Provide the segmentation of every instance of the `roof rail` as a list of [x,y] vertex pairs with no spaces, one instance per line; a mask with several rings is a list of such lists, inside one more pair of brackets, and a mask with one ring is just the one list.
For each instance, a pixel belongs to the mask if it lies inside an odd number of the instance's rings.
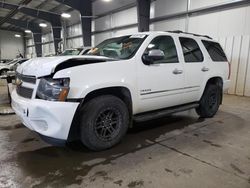
[[209,39],[213,39],[213,38],[207,35],[201,35],[187,32],[184,32],[180,30],[175,30],[173,31],[167,31],[167,32],[181,34],[187,34],[199,37],[205,37]]

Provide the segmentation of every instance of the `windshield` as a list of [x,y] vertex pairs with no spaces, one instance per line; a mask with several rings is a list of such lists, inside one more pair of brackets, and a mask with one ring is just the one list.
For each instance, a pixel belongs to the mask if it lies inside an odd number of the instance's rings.
[[101,56],[105,56],[110,58],[119,59],[128,59],[132,57],[137,51],[147,36],[148,35],[139,34],[137,35],[132,35],[115,38],[110,39],[106,40],[98,45],[94,48],[90,50],[87,54],[90,55]]
[[68,56],[75,55],[79,55],[82,50],[83,49],[69,49],[64,51],[58,56]]

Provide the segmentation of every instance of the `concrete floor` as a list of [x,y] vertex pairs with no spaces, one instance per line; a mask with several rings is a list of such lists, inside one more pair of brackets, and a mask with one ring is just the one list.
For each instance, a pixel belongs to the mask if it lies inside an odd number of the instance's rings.
[[137,124],[135,128],[128,133],[123,142],[114,148],[107,151],[95,153],[87,150],[77,143],[69,148],[61,148],[48,145],[42,141],[36,134],[30,131],[22,125],[15,115],[7,116],[0,116],[0,187],[78,187],[92,187],[96,188],[103,187],[122,187],[135,188],[139,187],[160,188],[164,188],[168,187],[175,188],[191,187],[204,188],[218,187],[223,188],[250,188],[250,98],[246,98],[231,96],[225,96],[224,104],[220,109],[219,113],[212,119],[198,119],[197,115],[192,111],[177,114],[161,120],[149,122],[142,124]]

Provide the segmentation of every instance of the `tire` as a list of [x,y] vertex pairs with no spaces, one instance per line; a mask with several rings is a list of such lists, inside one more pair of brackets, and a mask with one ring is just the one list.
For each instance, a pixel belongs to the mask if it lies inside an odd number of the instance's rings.
[[129,121],[129,114],[128,109],[124,102],[120,99],[114,96],[110,95],[103,95],[105,96],[100,96],[93,99],[86,103],[81,111],[80,129],[81,139],[82,143],[89,149],[95,151],[100,151],[108,149],[118,144],[125,135],[128,129]]
[[221,102],[221,98],[222,90],[219,86],[210,84],[210,85],[207,86],[202,97],[200,101],[200,104],[198,108],[196,108],[196,111],[198,115],[202,118],[212,118],[217,112],[219,108]]

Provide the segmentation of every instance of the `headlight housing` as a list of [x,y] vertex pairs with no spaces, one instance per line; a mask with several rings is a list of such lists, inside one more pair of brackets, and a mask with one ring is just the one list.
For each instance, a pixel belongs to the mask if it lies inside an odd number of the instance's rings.
[[69,87],[70,79],[68,78],[55,79],[49,78],[42,78],[39,83],[39,85],[37,91],[37,97],[41,99],[52,101],[65,101],[66,99],[70,88]]

